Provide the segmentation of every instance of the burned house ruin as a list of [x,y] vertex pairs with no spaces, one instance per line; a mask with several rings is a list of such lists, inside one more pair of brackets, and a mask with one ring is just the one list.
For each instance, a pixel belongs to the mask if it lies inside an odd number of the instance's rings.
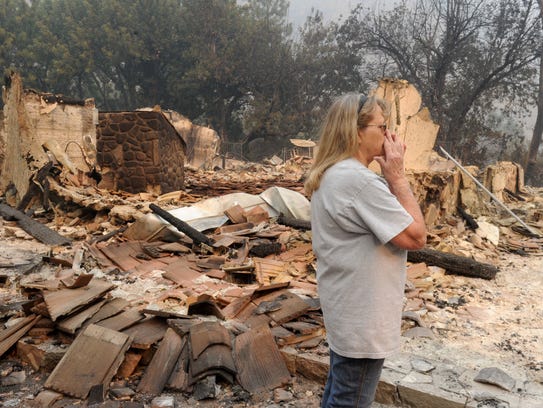
[[23,90],[20,75],[13,74],[3,92],[4,108],[4,117],[3,124],[0,128],[0,161],[0,191],[9,191],[14,203],[18,204],[26,194],[32,184],[39,183],[34,176],[37,171],[53,161],[61,163],[71,181],[80,184],[85,184],[85,174],[92,172],[96,166],[96,126],[98,118],[98,112],[94,104],[94,99],[76,100],[48,93],[42,93],[32,90]]
[[[60,95],[24,89],[19,74],[13,74],[3,89],[4,106],[0,131],[0,191],[5,191],[11,205],[21,206],[22,201],[26,202],[48,191],[46,174],[55,166],[62,174],[61,178],[71,184],[81,186],[97,186],[104,189],[121,190],[131,193],[147,192],[161,194],[184,189],[184,171],[187,146],[181,134],[161,111],[99,112],[92,98],[77,100]],[[36,178],[41,168],[42,173],[40,181]]]

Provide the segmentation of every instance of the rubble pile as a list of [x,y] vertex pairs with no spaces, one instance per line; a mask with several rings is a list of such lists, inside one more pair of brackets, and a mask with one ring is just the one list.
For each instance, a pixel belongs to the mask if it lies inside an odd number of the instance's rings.
[[[316,260],[312,250],[310,203],[302,187],[316,143],[294,139],[290,158],[275,156],[261,163],[245,163],[220,154],[219,138],[213,130],[192,125],[188,119],[156,107],[143,112],[126,112],[106,123],[107,115],[98,112],[92,99],[79,101],[23,89],[20,77],[14,76],[4,95],[4,117],[0,135],[0,400],[4,406],[63,407],[67,406],[166,407],[199,405],[236,407],[317,406],[328,367],[328,350],[316,284]],[[427,248],[408,252],[408,278],[405,290],[402,337],[406,355],[387,360],[376,398],[381,403],[407,406],[505,406],[505,400],[526,408],[540,407],[543,396],[543,353],[540,299],[543,294],[542,259],[543,249],[543,190],[524,186],[521,166],[503,161],[481,170],[440,156],[433,150],[437,131],[415,88],[403,80],[382,80],[376,92],[394,107],[388,124],[409,146],[405,160],[408,176],[429,230]],[[505,372],[473,355],[468,369],[451,366],[450,356],[466,355],[482,347],[502,365],[511,362],[522,369]],[[303,378],[316,382],[315,391],[297,388]],[[495,388],[475,389],[474,382],[487,384]],[[451,349],[448,358],[436,352]],[[102,132],[94,133],[102,118]]]
[[[226,398],[226,389],[237,391],[227,397],[247,401],[260,394],[287,387],[298,374],[321,382],[326,372],[325,333],[316,290],[315,259],[311,249],[309,202],[303,194],[303,177],[311,160],[298,156],[287,163],[250,164],[232,170],[187,172],[187,189],[158,196],[150,193],[130,194],[60,183],[58,178],[49,176],[51,211],[37,210],[31,218],[70,241],[67,245],[45,245],[45,252],[17,251],[17,240],[34,240],[17,219],[6,215],[6,203],[2,209],[2,238],[12,246],[0,254],[0,318],[4,327],[0,331],[0,351],[3,367],[0,392],[3,399],[41,406],[59,406],[69,398],[95,404],[106,400],[147,402],[176,391],[197,400]],[[515,227],[515,221],[487,208],[487,215],[467,221],[466,215],[451,211],[436,217],[448,204],[440,188],[441,198],[432,192],[441,181],[462,178],[451,169],[442,174],[411,174],[423,208],[433,218],[427,246],[438,254],[448,254],[461,264],[494,268],[505,252],[541,257],[543,240]],[[448,338],[462,324],[459,315],[485,315],[475,302],[480,293],[468,275],[447,269],[439,257],[409,262],[405,299],[403,335],[407,338]],[[502,198],[534,228],[543,228],[543,196],[539,190],[524,190]],[[22,395],[9,390],[21,371],[16,367],[24,367],[41,376],[40,388]],[[166,211],[174,221],[168,222],[155,212]]]

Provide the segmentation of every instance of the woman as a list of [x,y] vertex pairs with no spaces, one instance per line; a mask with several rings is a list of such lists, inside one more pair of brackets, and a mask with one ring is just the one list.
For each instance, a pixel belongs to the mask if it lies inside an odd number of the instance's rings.
[[[405,145],[396,135],[387,129],[388,105],[382,99],[354,94],[347,94],[336,99],[330,108],[322,125],[318,152],[305,185],[306,191],[311,197],[313,249],[317,259],[317,273],[318,289],[330,350],[330,368],[322,400],[322,408],[343,407],[371,407],[385,358],[399,350],[401,317],[405,279],[407,250],[421,249],[426,243],[426,230],[423,217],[404,172]],[[380,165],[383,178],[367,168],[374,159]]]

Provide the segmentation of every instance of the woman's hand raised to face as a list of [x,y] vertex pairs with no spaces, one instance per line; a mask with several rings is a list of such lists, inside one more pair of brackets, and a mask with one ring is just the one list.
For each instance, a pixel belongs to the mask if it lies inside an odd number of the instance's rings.
[[384,155],[374,157],[374,160],[380,165],[384,178],[390,183],[405,179],[404,160],[406,146],[395,133],[392,133],[386,129],[383,148]]

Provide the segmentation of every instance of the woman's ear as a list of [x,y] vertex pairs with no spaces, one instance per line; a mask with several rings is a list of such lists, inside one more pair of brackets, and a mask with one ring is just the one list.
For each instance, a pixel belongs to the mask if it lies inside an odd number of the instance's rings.
[[357,129],[358,143],[360,144],[362,142],[363,134],[363,130],[360,128]]

